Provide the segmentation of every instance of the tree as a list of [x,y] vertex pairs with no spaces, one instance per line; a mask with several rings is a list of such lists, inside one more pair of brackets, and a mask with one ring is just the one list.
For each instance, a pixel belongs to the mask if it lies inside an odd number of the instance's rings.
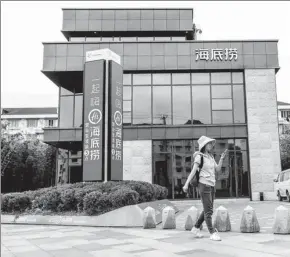
[[280,137],[280,146],[281,162],[282,170],[289,169],[290,169],[290,130],[289,133],[285,134],[281,134]]

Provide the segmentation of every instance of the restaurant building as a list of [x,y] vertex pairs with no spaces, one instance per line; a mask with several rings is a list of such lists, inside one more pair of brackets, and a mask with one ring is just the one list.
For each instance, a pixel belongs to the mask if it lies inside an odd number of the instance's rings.
[[217,180],[217,197],[249,197],[255,201],[263,191],[265,199],[276,199],[272,180],[281,169],[279,145],[276,89],[276,73],[279,69],[277,45],[277,40],[248,40],[204,41],[196,40],[196,30],[193,21],[193,9],[63,9],[63,23],[62,32],[67,41],[62,42],[44,43],[43,73],[59,87],[59,123],[57,128],[46,128],[44,134],[44,141],[65,150],[69,159],[72,154],[78,157],[77,165],[69,168],[66,182],[82,181],[82,133],[83,75],[85,56],[87,51],[109,48],[121,57],[121,64],[123,68],[123,180],[141,180],[159,184],[168,188],[170,199],[186,198],[181,188],[191,170],[192,155],[198,148],[197,140],[202,134],[217,139],[214,155],[217,161],[223,151],[227,148],[229,152]]

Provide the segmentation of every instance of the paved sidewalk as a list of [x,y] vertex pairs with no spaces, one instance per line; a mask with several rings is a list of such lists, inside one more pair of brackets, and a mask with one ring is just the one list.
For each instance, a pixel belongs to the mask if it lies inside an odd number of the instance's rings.
[[2,225],[1,257],[61,257],[65,256],[72,257],[91,257],[95,256],[100,257],[160,257],[213,257],[267,257],[290,256],[290,235],[282,236],[263,233],[257,234],[242,234],[234,232],[224,233],[221,234],[223,241],[219,242],[214,242],[210,241],[206,232],[203,232],[206,238],[200,239],[194,239],[189,232],[177,230],[165,230],[155,229],[151,230],[120,228],[100,228],[45,226],[19,225]]
[[[145,230],[141,228],[104,228],[82,227],[54,226],[19,225],[1,225],[1,232],[2,236],[1,245],[1,257],[61,257],[65,256],[70,257],[139,257],[192,257],[272,257],[276,256],[290,257],[290,235],[273,235],[271,230],[274,217],[274,209],[282,204],[290,209],[290,204],[285,202],[246,202],[217,201],[216,207],[222,205],[228,208],[231,218],[232,228],[233,232],[220,233],[223,240],[220,242],[213,242],[209,240],[209,236],[207,230],[203,229],[204,239],[194,239],[190,233],[183,229],[187,209],[194,205],[199,209],[201,209],[200,201],[183,201],[174,203],[182,210],[176,219],[177,221],[177,229],[173,230],[161,230],[160,225],[155,229]],[[243,210],[249,204],[255,208],[261,228],[261,233],[253,234],[243,234],[238,232],[240,219]]]

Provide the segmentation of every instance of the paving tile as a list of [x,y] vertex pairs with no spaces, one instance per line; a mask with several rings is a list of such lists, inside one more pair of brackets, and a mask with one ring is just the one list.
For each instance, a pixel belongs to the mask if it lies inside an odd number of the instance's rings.
[[51,251],[49,252],[53,255],[51,256],[58,257],[68,256],[71,257],[91,257],[95,256],[83,250],[73,248],[71,249],[63,250],[59,250]]
[[4,253],[2,254],[1,252],[1,257],[13,257],[17,256],[12,253]]
[[43,244],[39,245],[39,249],[40,248],[46,251],[60,250],[65,249],[69,249],[73,247],[66,245],[62,244],[64,243],[58,242],[60,243],[48,244]]
[[12,246],[7,248],[13,253],[19,253],[30,252],[39,250],[39,248],[35,246],[31,245],[28,245],[24,246]]
[[126,243],[127,242],[125,242],[122,240],[120,240],[112,238],[105,238],[107,239],[102,239],[96,240],[94,241],[101,245],[105,245],[109,246],[114,245],[118,245]]
[[89,240],[79,239],[75,239],[71,240],[65,240],[61,243],[67,246],[74,247],[72,246],[82,245],[89,244],[90,242]]
[[137,251],[147,250],[148,248],[147,246],[143,246],[135,244],[128,244],[126,245],[112,246],[113,249],[118,249],[124,252],[128,252]]
[[122,252],[122,251],[115,249],[105,249],[107,250],[102,250],[98,251],[88,252],[94,256],[99,257],[112,257],[110,256],[115,257],[132,257],[132,254]]
[[164,251],[158,250],[154,250],[152,251],[148,251],[139,253],[135,253],[134,256],[139,257],[156,257],[154,256],[159,257],[179,257],[181,256],[173,253],[169,253]]
[[15,256],[18,257],[52,257],[53,255],[47,252],[40,250],[36,250],[38,251],[33,251],[22,253],[15,253]]
[[87,251],[87,252],[100,250],[109,249],[112,247],[108,246],[107,246],[99,244],[95,242],[91,243],[82,245],[78,245],[74,246],[74,248]]
[[2,242],[4,246],[8,247],[13,246],[28,246],[32,244],[29,241],[25,240],[21,239],[23,240],[11,240]]

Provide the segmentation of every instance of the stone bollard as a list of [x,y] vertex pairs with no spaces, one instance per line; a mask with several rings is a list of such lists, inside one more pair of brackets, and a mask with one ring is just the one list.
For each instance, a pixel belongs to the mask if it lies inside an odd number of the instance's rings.
[[240,230],[243,233],[255,233],[260,232],[260,228],[255,211],[251,206],[248,206],[244,209],[241,221]]
[[[197,221],[199,217],[200,213],[198,209],[196,207],[192,206],[189,210],[188,208],[188,213],[185,224],[185,230],[191,230]],[[201,228],[202,230],[202,225]]]
[[231,226],[230,219],[228,211],[225,207],[221,206],[218,209],[217,207],[214,217],[214,222],[213,226],[220,232],[224,232],[231,231]]
[[280,206],[276,208],[275,212],[275,216],[273,228],[273,233],[276,234],[290,234],[290,210],[283,206]]
[[162,214],[162,228],[165,229],[175,229],[176,227],[175,215],[175,211],[172,207],[168,206],[167,207],[163,209]]
[[145,229],[156,228],[156,222],[155,209],[151,208],[153,207],[148,206],[148,207],[144,209],[143,216],[143,228]]

